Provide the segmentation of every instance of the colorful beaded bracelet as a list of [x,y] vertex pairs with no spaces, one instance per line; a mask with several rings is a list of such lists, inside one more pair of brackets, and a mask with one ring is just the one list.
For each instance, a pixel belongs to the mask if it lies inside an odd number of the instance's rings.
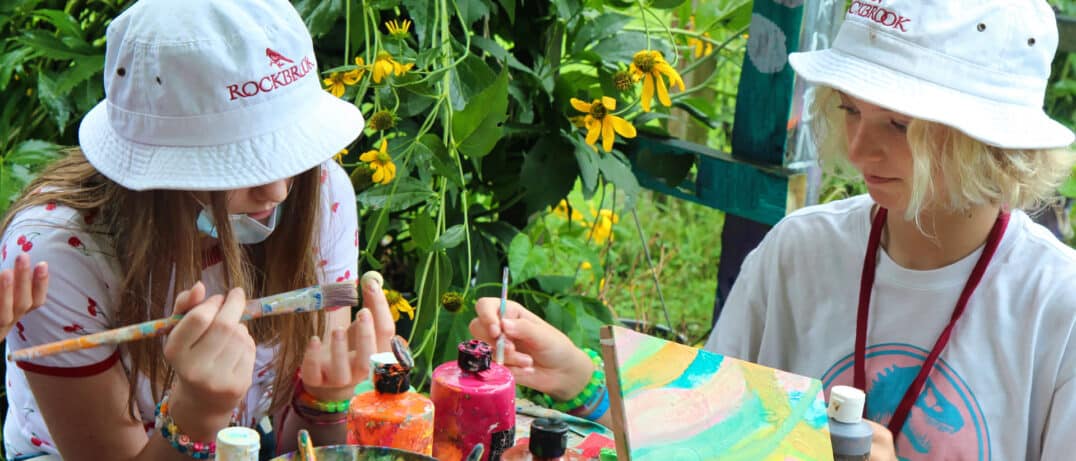
[[155,417],[155,424],[159,429],[162,436],[178,451],[195,459],[211,459],[215,457],[216,447],[215,441],[206,443],[192,441],[189,436],[182,434],[172,418],[169,409],[169,397],[166,392],[161,402],[157,405]]
[[566,413],[583,406],[601,393],[605,387],[605,380],[604,363],[600,355],[595,351],[585,347],[584,349],[594,365],[594,370],[589,381],[582,391],[570,400],[564,401],[556,401],[547,395],[543,395],[546,405],[551,408]]
[[315,396],[306,391],[302,384],[302,380],[298,379],[295,386],[294,399],[298,405],[324,413],[328,413],[332,414],[339,413],[345,413],[349,410],[350,399],[345,399],[337,401],[321,401]]

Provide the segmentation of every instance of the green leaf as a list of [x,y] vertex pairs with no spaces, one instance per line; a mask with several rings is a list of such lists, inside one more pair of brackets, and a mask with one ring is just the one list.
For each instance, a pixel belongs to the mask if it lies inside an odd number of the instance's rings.
[[637,179],[628,164],[612,154],[599,155],[597,163],[600,170],[604,178],[615,185],[619,191],[624,193],[626,200],[623,210],[628,211],[634,208],[638,193],[640,189]]
[[60,34],[82,38],[83,34],[81,28],[76,20],[64,11],[52,9],[41,9],[33,11],[33,15],[43,18],[55,27]]
[[[434,326],[438,324],[437,317],[443,313],[440,307],[440,295],[449,289],[452,278],[452,264],[448,257],[442,252],[434,252],[428,254],[426,258],[422,258],[415,266],[414,280],[416,280],[415,291],[418,297],[416,305],[416,316],[409,341],[410,344],[420,344],[416,339],[428,334],[436,334],[437,332]],[[435,341],[430,345],[437,345]]]
[[363,207],[376,210],[387,206],[390,211],[401,211],[421,203],[436,199],[436,194],[428,185],[410,177],[397,177],[393,184],[383,185],[378,185],[364,191],[358,195],[358,202]]
[[671,9],[675,8],[679,6],[685,2],[685,0],[652,0],[650,4],[651,7],[661,9]]
[[431,163],[430,165],[420,165],[419,168],[431,167],[435,173],[448,179],[461,188],[464,186],[454,161],[450,156],[440,137],[433,134],[427,134],[419,139],[419,143],[415,148],[424,152],[428,152]]
[[597,189],[599,170],[596,157],[599,155],[592,147],[586,144],[582,138],[583,134],[578,134],[572,135],[566,135],[575,147],[573,152],[576,158],[580,173],[580,178],[583,184],[584,190],[592,193]]
[[0,90],[6,90],[17,65],[20,64],[33,54],[33,49],[28,47],[21,47],[16,49],[0,56]]
[[484,16],[487,16],[490,12],[489,6],[484,2],[480,0],[455,0],[454,2],[457,6],[459,10],[459,16],[462,22],[468,26],[472,25],[476,21]]
[[90,55],[96,54],[96,50],[92,49],[74,49],[63,41],[42,30],[25,31],[22,36],[16,39],[19,42],[32,48],[47,58],[52,59],[71,59],[83,57]]
[[553,0],[552,2],[556,10],[558,17],[563,20],[567,20],[582,10],[582,5],[580,0]]
[[418,40],[420,49],[428,49],[427,44],[432,43],[432,36],[438,25],[436,13],[436,2],[429,0],[401,0],[407,10],[414,24],[415,35]]
[[539,275],[536,278],[542,290],[549,293],[567,293],[572,288],[574,281],[573,277],[569,276],[555,275]]
[[1062,185],[1059,189],[1060,194],[1066,197],[1072,198],[1076,198],[1076,171],[1075,169],[1071,175],[1068,178]]
[[524,233],[520,233],[512,240],[508,250],[508,258],[511,277],[511,285],[514,286],[527,281],[547,271],[549,261],[546,250],[541,247],[536,247],[532,245],[529,237]]
[[472,54],[467,56],[459,65],[450,70],[450,102],[454,110],[463,110],[475,96],[484,90],[490,85],[486,82],[491,82],[496,78],[496,74],[483,61]]
[[568,153],[574,146],[559,136],[545,136],[540,138],[531,150],[525,154],[523,165],[519,175],[519,181],[525,190],[528,214],[537,212],[555,204],[572,190],[579,174],[578,162]]
[[[636,52],[647,49],[648,40],[645,33],[633,31],[623,31],[617,35],[603,39],[592,47],[589,51],[598,55],[602,58],[603,62],[615,64],[627,62],[631,62]],[[652,49],[661,51],[666,59],[671,59],[671,48],[665,40],[652,37],[649,42]]]
[[104,55],[97,55],[74,59],[74,65],[60,76],[56,90],[57,93],[64,94],[68,93],[76,86],[101,72],[104,64]]
[[510,24],[515,24],[516,4],[516,0],[498,0],[500,5],[505,12],[509,19]]
[[410,223],[410,230],[411,238],[418,248],[424,251],[429,251],[435,240],[436,225],[432,217],[428,214],[420,211]]
[[47,73],[42,73],[38,75],[38,99],[46,106],[61,135],[65,130],[68,122],[71,116],[71,109],[68,102],[56,89],[57,84],[49,77]]
[[632,17],[617,13],[606,13],[588,21],[582,21],[582,25],[572,41],[573,49],[573,53],[578,53],[599,40],[618,34],[623,27],[632,20]]
[[460,153],[472,158],[482,158],[490,152],[503,135],[502,125],[507,117],[508,92],[507,94],[508,76],[507,68],[503,70],[492,84],[468,102],[464,110],[454,113],[452,131],[459,148]]
[[32,139],[23,141],[16,146],[11,152],[4,156],[3,160],[5,164],[18,164],[30,167],[37,166],[48,162],[60,157],[60,152],[61,146],[53,143],[41,140]]
[[399,0],[367,0],[367,7],[378,10],[390,10],[394,9],[400,5],[401,1]]
[[[343,0],[298,0],[294,4],[304,21],[311,35],[316,38],[323,36],[331,30],[334,24],[344,14],[344,7]],[[354,12],[354,14],[361,14],[361,12]]]
[[367,243],[367,248],[375,248],[387,231],[391,218],[389,214],[379,210],[367,213],[365,217],[365,225],[362,237]]
[[456,247],[465,239],[465,227],[461,224],[457,224],[446,229],[437,240],[434,244],[432,250],[437,251]]

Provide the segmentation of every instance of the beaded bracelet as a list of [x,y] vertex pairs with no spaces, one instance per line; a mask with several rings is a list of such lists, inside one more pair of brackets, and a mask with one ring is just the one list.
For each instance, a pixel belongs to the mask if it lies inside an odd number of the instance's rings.
[[169,411],[169,396],[166,392],[161,402],[157,406],[155,414],[155,424],[159,429],[162,436],[178,451],[195,459],[210,459],[215,456],[216,448],[215,442],[211,442],[205,443],[192,441],[189,436],[181,433],[178,427],[175,423]]
[[299,369],[295,376],[292,404],[293,411],[299,416],[308,422],[318,425],[326,425],[341,424],[345,422],[350,403],[349,399],[325,402],[319,400],[304,389]]
[[564,401],[556,401],[547,395],[543,395],[546,405],[551,408],[566,413],[583,406],[597,396],[600,396],[605,386],[605,381],[604,362],[597,352],[588,348],[583,348],[591,360],[595,367],[590,379],[582,391],[570,400]]

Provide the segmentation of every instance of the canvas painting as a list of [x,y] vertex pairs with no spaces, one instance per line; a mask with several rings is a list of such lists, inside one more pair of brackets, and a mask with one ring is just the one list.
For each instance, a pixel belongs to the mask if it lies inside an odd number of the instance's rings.
[[823,390],[820,381],[701,350],[615,326],[605,326],[602,331],[602,344],[619,459],[633,460],[799,460],[831,460],[832,456]]

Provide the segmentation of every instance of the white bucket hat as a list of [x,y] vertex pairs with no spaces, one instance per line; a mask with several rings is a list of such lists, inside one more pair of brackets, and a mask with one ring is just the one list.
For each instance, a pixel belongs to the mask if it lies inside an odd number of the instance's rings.
[[984,143],[1002,148],[1052,148],[1069,146],[1075,139],[1071,131],[1045,114],[1043,104],[1052,61],[1058,44],[1058,33],[1053,10],[1042,0],[854,0],[832,46],[827,50],[790,54],[790,63],[800,76],[810,82],[835,88],[852,96],[906,115],[951,126]]
[[301,173],[315,167],[349,145],[363,131],[364,119],[355,105],[337,99],[321,88],[311,37],[295,8],[285,0],[141,0],[116,18],[108,28],[104,76],[106,98],[88,113],[79,127],[79,144],[91,164],[107,177],[129,189],[227,190],[265,184]]

